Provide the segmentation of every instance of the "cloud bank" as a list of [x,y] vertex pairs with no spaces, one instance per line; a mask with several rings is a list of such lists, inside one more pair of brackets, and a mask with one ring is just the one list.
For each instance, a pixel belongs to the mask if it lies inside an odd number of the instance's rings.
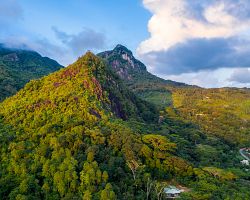
[[184,73],[197,73],[206,70],[216,70],[222,68],[234,68],[238,67],[245,68],[250,66],[250,61],[249,57],[250,53],[250,42],[249,38],[250,34],[250,0],[157,0],[143,0],[144,7],[152,13],[152,16],[148,23],[148,30],[151,36],[141,43],[137,50],[138,56],[150,67],[150,71],[162,76],[171,75],[180,75]]
[[[25,3],[17,0],[0,0],[0,26],[2,27],[0,30],[0,43],[3,43],[5,46],[10,47],[36,51],[43,55],[43,56],[47,56],[57,60],[57,61],[66,66],[71,63],[79,56],[83,55],[87,50],[98,51],[103,50],[106,46],[106,35],[102,33],[88,28],[84,28],[79,32],[72,34],[62,31],[56,27],[51,27],[52,23],[48,22],[47,26],[48,29],[44,31],[49,35],[42,35],[42,33],[31,30],[28,30],[25,24],[29,17],[33,17],[27,14],[30,13],[25,6]],[[39,21],[38,16],[34,16],[33,22]],[[34,27],[35,31],[38,27]],[[37,22],[38,24],[41,22]]]
[[[177,44],[167,50],[159,51],[154,51],[144,54],[144,60],[151,66],[157,66],[154,70],[155,73],[168,74],[174,75],[178,74],[196,72],[204,70],[213,70],[218,69],[224,67],[230,68],[241,67],[250,67],[250,41],[245,40],[241,40],[237,38],[214,38],[212,39],[192,39],[182,43]],[[246,46],[246,48],[242,48]]]

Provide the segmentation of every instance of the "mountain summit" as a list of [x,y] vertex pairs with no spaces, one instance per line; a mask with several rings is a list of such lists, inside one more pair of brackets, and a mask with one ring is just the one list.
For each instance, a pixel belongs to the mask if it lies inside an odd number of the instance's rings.
[[129,49],[126,49],[128,48],[120,44],[118,44],[114,49],[113,51],[120,53],[126,53],[132,56],[133,56],[132,50],[131,52]]
[[120,77],[121,78],[127,80],[133,80],[134,78],[134,73],[138,72],[136,73],[146,72],[146,66],[141,62],[134,57],[132,51],[128,50],[126,47],[119,44],[111,51],[106,51],[99,54],[97,55],[100,57],[106,60],[107,60],[108,63],[112,68]]
[[113,71],[119,75],[121,79],[126,80],[130,80],[128,84],[133,85],[137,84],[139,85],[143,84],[144,85],[150,82],[150,87],[152,83],[155,83],[172,86],[186,86],[186,84],[173,81],[169,80],[165,80],[158,77],[148,72],[146,66],[142,62],[135,58],[131,50],[128,49],[124,46],[119,44],[112,50],[102,52],[96,55],[98,56],[105,60],[112,69]]
[[[132,52],[123,45],[118,44],[113,50],[107,51],[98,54],[96,55],[100,57],[105,60],[110,67],[124,82],[129,88],[142,98],[152,103],[165,106],[170,103],[169,94],[167,87],[171,86],[176,86],[180,87],[187,86],[186,84],[173,81],[169,80],[165,80],[158,77],[148,72],[146,66],[142,62],[138,60],[134,57]],[[154,99],[158,99],[160,101],[155,102]],[[157,96],[158,98],[154,98]]]

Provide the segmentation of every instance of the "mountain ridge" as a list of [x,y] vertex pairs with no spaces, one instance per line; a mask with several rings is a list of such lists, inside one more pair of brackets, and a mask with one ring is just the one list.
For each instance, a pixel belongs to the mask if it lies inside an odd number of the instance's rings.
[[62,66],[54,60],[47,57],[43,57],[38,53],[34,51],[26,50],[11,48],[6,48],[3,44],[0,48],[0,102],[7,97],[13,95],[19,90],[28,82],[32,79],[36,79],[55,71],[59,70]]
[[[140,62],[142,67],[132,64],[137,61],[133,56],[132,52],[122,45],[117,45],[113,50],[101,53],[97,55],[105,60],[114,72],[123,80],[125,85],[135,93],[139,97],[144,100],[157,106],[158,110],[163,113],[168,113],[167,115],[175,113],[175,116],[182,120],[191,122],[200,126],[207,135],[215,135],[226,140],[233,145],[249,144],[249,107],[249,100],[250,90],[242,88],[220,88],[208,89],[175,82],[167,81],[159,78],[147,72],[145,65]],[[122,68],[122,72],[126,72],[129,76],[124,77],[120,72]],[[164,119],[164,114],[159,117]],[[241,100],[236,98],[241,96]],[[238,104],[238,108],[234,106]]]

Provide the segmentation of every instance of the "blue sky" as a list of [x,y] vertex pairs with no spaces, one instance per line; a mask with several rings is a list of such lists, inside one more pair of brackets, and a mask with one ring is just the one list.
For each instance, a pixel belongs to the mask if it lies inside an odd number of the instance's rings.
[[[1,39],[3,42],[8,38],[15,38],[17,41],[20,37],[20,44],[22,39],[29,38],[24,43],[32,42],[35,40],[46,40],[54,45],[61,45],[53,30],[55,28],[64,33],[76,35],[86,29],[92,30],[99,33],[103,34],[105,41],[103,48],[97,49],[90,49],[95,51],[99,50],[113,48],[117,43],[122,43],[133,50],[135,50],[141,41],[148,37],[147,26],[147,22],[150,18],[150,14],[143,6],[142,2],[139,0],[109,0],[105,1],[101,0],[52,0],[35,1],[23,0],[9,0],[9,9],[13,9],[10,7],[15,7],[19,8],[19,13],[10,20],[6,20],[9,16],[3,17],[0,21],[5,21],[7,28],[0,32]],[[70,60],[62,60],[63,64],[67,64],[73,61],[72,59],[68,58]],[[86,50],[83,46],[82,54]],[[13,15],[10,12],[9,15]]]
[[0,42],[12,47],[18,47],[31,49],[56,60],[65,65],[70,64],[86,51],[91,50],[96,53],[104,50],[111,49],[117,44],[123,44],[133,51],[136,57],[143,61],[147,66],[149,71],[163,78],[199,85],[205,87],[222,87],[227,86],[250,87],[250,0],[244,0],[125,0],[45,0],[41,1],[19,0],[0,0],[0,26],[5,28],[0,28]]
[[[150,16],[149,12],[143,8],[142,2],[138,0],[110,0],[106,1],[98,0],[78,0],[68,1],[70,0],[40,1],[37,3],[30,3],[30,1],[22,0],[23,4],[23,9],[29,11],[25,13],[25,27],[32,32],[34,27],[36,32],[53,38],[53,32],[50,27],[54,26],[63,31],[73,34],[79,32],[84,28],[88,28],[99,32],[103,32],[106,36],[110,46],[115,45],[109,43],[119,43],[125,41],[127,45],[131,46],[132,48],[136,48],[142,38],[147,38],[147,21]],[[38,20],[39,26],[36,25]],[[31,14],[33,18],[29,18]]]

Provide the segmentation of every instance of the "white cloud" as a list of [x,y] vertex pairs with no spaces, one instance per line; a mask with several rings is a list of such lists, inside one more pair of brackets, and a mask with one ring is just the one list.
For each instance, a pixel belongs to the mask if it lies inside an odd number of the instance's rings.
[[249,53],[250,23],[250,0],[143,0],[144,7],[152,13],[152,17],[148,22],[148,30],[150,37],[141,43],[137,49],[137,54],[140,59],[148,65],[149,71],[156,74],[161,77],[191,84],[194,84],[205,87],[215,87],[236,86],[240,87],[249,86],[249,84],[233,81],[230,77],[238,67],[245,68],[250,67]]
[[[190,0],[143,0],[144,5],[153,15],[148,24],[148,30],[151,34],[150,38],[142,42],[136,51],[140,55],[153,51],[159,51],[166,50],[176,44],[181,43],[189,39],[198,38],[204,38],[208,39],[221,37],[225,38],[233,36],[249,28],[250,24],[250,21],[248,17],[243,18],[231,11],[233,7],[242,8],[248,2],[245,0],[237,0],[233,1],[229,0],[205,1],[200,1],[198,4],[196,0],[188,1]],[[194,12],[199,12],[197,17]]]

